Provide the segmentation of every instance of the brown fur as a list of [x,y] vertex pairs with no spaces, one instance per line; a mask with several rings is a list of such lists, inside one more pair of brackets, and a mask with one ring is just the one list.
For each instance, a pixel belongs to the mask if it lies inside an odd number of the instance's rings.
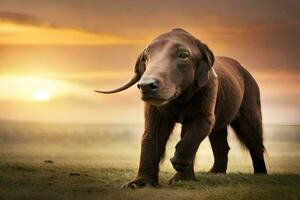
[[[215,173],[226,173],[229,147],[227,141],[227,126],[230,125],[234,130],[240,140],[249,151],[252,159],[255,173],[267,173],[263,157],[264,149],[262,134],[262,123],[259,88],[254,79],[237,61],[226,57],[214,57],[212,53],[207,46],[182,29],[175,29],[155,39],[141,55],[138,60],[135,70],[141,77],[140,83],[154,76],[160,83],[160,87],[150,94],[152,98],[148,99],[146,93],[142,90],[142,98],[145,102],[145,130],[143,135],[139,170],[136,178],[124,186],[131,188],[143,186],[147,184],[158,185],[159,164],[164,154],[166,143],[176,123],[182,123],[181,139],[176,146],[176,151],[171,161],[174,168],[177,172],[171,180],[170,184],[179,180],[196,180],[193,165],[198,147],[205,137],[209,136],[215,160],[214,164],[210,172]],[[172,46],[182,44],[186,47],[190,54],[188,58],[183,55],[179,59],[169,52],[178,50]],[[218,75],[217,79],[210,72],[212,66]]]

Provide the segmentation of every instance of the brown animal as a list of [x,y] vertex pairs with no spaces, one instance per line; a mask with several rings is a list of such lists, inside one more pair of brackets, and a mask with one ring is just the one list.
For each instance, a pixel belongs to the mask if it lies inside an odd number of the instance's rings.
[[240,140],[250,152],[255,173],[267,173],[263,156],[264,152],[261,109],[259,88],[256,82],[249,72],[233,59],[226,57],[214,57],[213,53],[206,45],[186,31],[181,29],[174,29],[171,31],[163,34],[154,39],[150,44],[140,55],[135,66],[135,73],[132,79],[120,88],[109,91],[96,91],[103,93],[115,93],[128,88],[137,82],[141,93],[141,97],[145,104],[145,130],[143,135],[139,169],[136,178],[123,187],[128,188],[140,187],[149,184],[154,186],[158,184],[158,178],[159,164],[164,154],[167,141],[176,123],[182,123],[181,139],[176,146],[175,156],[170,161],[177,172],[169,182],[172,183],[181,180],[196,180],[193,166],[197,150],[202,140],[208,136],[212,147],[214,158],[214,164],[210,172],[215,173],[226,173],[229,147],[227,140],[227,125],[231,126]]

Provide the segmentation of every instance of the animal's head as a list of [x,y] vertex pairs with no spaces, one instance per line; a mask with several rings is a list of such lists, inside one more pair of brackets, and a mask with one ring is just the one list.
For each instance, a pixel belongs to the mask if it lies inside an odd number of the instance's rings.
[[210,71],[214,62],[214,56],[210,49],[202,42],[187,32],[181,29],[173,29],[173,30],[159,36],[151,42],[147,48],[142,52],[138,58],[135,66],[133,78],[128,82],[119,88],[109,91],[97,91],[97,92],[109,94],[124,90],[136,83],[141,93],[142,100],[154,105],[163,105],[175,99],[186,90],[192,86],[198,87],[200,88],[208,82],[209,71]]

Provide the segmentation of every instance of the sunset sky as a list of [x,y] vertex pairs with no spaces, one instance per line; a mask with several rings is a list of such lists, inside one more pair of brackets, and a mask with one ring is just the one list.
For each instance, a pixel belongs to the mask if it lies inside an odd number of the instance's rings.
[[122,93],[111,95],[103,95],[92,92],[96,89],[108,89],[118,86],[129,78],[133,72],[133,66],[139,53],[154,37],[175,27],[181,27],[192,33],[208,45],[216,55],[228,56],[236,59],[253,74],[261,89],[264,123],[269,124],[300,124],[300,118],[300,18],[300,0],[282,1],[231,1],[223,0],[219,1],[175,0],[161,1],[157,0],[147,1],[138,0],[124,1],[104,0],[71,1],[35,0],[22,1],[10,0],[0,0],[0,119],[5,120],[35,121],[40,122],[95,123],[143,123],[143,104],[139,98],[138,90],[135,86]]

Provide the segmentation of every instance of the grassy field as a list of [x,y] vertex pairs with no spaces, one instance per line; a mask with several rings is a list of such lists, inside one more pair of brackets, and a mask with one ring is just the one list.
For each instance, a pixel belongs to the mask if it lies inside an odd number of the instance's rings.
[[132,179],[135,175],[138,165],[142,125],[92,125],[58,124],[45,124],[0,122],[0,199],[300,199],[300,126],[265,126],[265,142],[267,150],[266,159],[269,175],[252,175],[251,161],[247,152],[242,150],[233,133],[230,133],[229,140],[230,148],[228,174],[224,175],[218,175],[206,174],[213,162],[212,153],[207,139],[200,146],[195,165],[199,182],[182,182],[169,186],[168,181],[175,172],[172,168],[169,159],[174,152],[174,147],[179,138],[179,126],[175,131],[168,144],[165,161],[161,164],[160,183],[158,188],[149,187],[136,190],[121,189],[122,184]]

